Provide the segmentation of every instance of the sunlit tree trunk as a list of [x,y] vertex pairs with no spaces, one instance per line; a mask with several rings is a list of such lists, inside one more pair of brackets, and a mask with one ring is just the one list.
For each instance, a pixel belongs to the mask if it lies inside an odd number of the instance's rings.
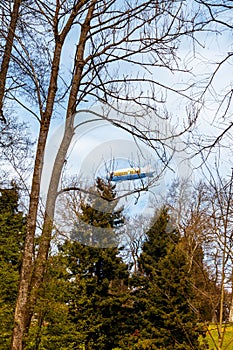
[[96,1],[93,0],[91,6],[90,6],[80,34],[80,39],[76,56],[75,67],[75,71],[70,94],[67,111],[67,116],[63,138],[56,157],[50,181],[47,197],[42,233],[39,246],[38,254],[36,258],[30,288],[31,293],[28,304],[27,320],[26,321],[25,330],[28,330],[36,301],[38,290],[43,279],[50,246],[52,230],[53,230],[53,221],[58,188],[64,163],[67,156],[68,149],[71,143],[72,138],[74,134],[74,125],[76,106],[76,99],[82,75],[84,51],[87,37],[90,27],[90,22]]
[[57,83],[60,59],[62,46],[60,42],[58,42],[55,49],[53,62],[52,65],[52,72],[50,80],[50,87],[48,91],[48,95],[46,108],[42,115],[40,123],[40,132],[37,144],[37,149],[34,167],[30,197],[29,211],[27,218],[27,231],[22,262],[21,273],[17,301],[15,311],[14,327],[12,339],[12,350],[21,350],[23,347],[23,339],[26,328],[26,322],[28,315],[28,305],[27,305],[30,287],[31,277],[33,265],[34,241],[35,234],[40,192],[41,176],[43,164],[45,148],[49,130],[53,107],[57,89]]

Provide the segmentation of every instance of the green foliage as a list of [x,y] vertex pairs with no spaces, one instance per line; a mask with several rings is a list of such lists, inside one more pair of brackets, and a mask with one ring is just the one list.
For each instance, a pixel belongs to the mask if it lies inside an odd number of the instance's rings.
[[143,251],[139,260],[140,276],[134,276],[132,282],[135,288],[135,309],[137,316],[138,329],[137,336],[132,341],[130,348],[135,349],[178,350],[201,349],[198,339],[199,337],[199,331],[197,328],[197,317],[191,307],[192,293],[191,281],[188,272],[185,255],[180,247],[180,241],[179,232],[172,227],[167,209],[163,208],[160,212],[157,219],[151,228],[147,233],[147,239],[143,245]]
[[120,225],[124,223],[124,219],[122,214],[123,208],[116,208],[118,203],[116,199],[115,185],[98,178],[94,187],[90,189],[90,194],[81,200],[81,212],[77,217],[77,222],[71,233],[71,239],[76,240],[83,244],[98,247],[105,247],[116,246],[118,245],[117,238],[117,230]]
[[1,331],[0,344],[0,349],[5,349],[9,348],[12,328],[13,324],[13,317],[18,285],[20,264],[25,231],[25,220],[22,213],[18,211],[18,205],[19,195],[16,187],[15,186],[10,189],[1,189],[0,192],[0,325]]
[[124,332],[124,322],[125,314],[129,312],[126,304],[128,295],[127,284],[128,274],[127,267],[117,255],[118,251],[117,248],[102,249],[84,246],[77,242],[67,242],[60,247],[60,253],[49,259],[46,278],[43,285],[43,290],[41,290],[36,312],[27,343],[27,350],[32,349],[82,349],[84,344],[86,349],[110,349],[117,344],[121,333]]
[[[147,233],[147,237],[142,247],[142,253],[138,262],[138,272],[130,277],[128,267],[119,256],[119,249],[115,247],[107,248],[98,248],[92,245],[85,245],[77,241],[67,241],[59,246],[59,251],[48,260],[46,276],[38,300],[37,307],[27,343],[27,350],[51,350],[55,349],[106,350],[116,349],[123,350],[201,350],[206,344],[199,345],[200,331],[197,316],[192,308],[193,294],[192,282],[179,233],[173,226],[167,210],[163,208],[159,213],[151,228]],[[82,217],[87,223],[94,218],[96,227],[107,227],[114,231],[114,215],[101,209],[98,216],[96,208],[98,197],[93,200],[93,206],[90,199],[82,202]],[[77,226],[72,232],[76,238],[76,231],[84,229]],[[108,188],[108,199],[112,198],[112,191]],[[106,187],[98,188],[102,196]]]
[[67,259],[61,254],[50,257],[47,263],[47,269],[43,284],[40,291],[36,308],[31,325],[26,348],[27,350],[44,349],[48,350],[57,349],[79,349],[80,341],[82,341],[82,335],[76,328],[75,324],[70,321],[69,307],[70,285],[69,277],[70,275],[67,269]]
[[[38,300],[36,312],[27,343],[27,349],[95,349],[109,350],[117,346],[121,337],[127,330],[125,322],[131,309],[127,304],[129,296],[128,285],[128,267],[119,256],[119,251],[117,247],[105,248],[98,248],[92,245],[85,245],[77,241],[68,241],[59,246],[59,252],[48,261],[46,278]],[[100,196],[95,197],[92,204],[90,199],[82,202],[82,220],[96,227],[104,228],[108,227],[114,237],[114,222],[121,211],[115,211],[116,202],[111,202],[115,195],[114,190],[109,184],[104,184],[102,180],[97,181],[97,191],[106,201],[100,201],[101,208],[97,211]],[[77,239],[80,231],[84,233],[83,226],[77,225],[71,234]],[[107,198],[113,205],[104,210],[102,206],[106,204]],[[96,234],[95,241],[97,242],[99,238]]]
[[76,242],[66,244],[66,255],[68,252],[69,263],[68,267],[71,274],[70,297],[70,313],[72,321],[85,337],[85,342],[86,348],[97,349],[110,349],[116,344],[120,333],[124,331],[124,314],[128,312],[125,304],[128,296],[127,287],[128,272],[127,267],[117,255],[118,251],[117,248],[100,249],[91,247],[83,246]]

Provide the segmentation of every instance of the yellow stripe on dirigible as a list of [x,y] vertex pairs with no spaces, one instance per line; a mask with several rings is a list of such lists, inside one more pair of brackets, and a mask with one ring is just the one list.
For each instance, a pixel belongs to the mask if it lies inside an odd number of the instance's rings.
[[107,174],[106,179],[110,181],[115,181],[115,182],[119,181],[123,181],[141,179],[147,177],[153,177],[153,175],[154,171],[150,171],[143,169],[138,168],[140,167],[132,168],[133,167],[130,168],[118,169]]

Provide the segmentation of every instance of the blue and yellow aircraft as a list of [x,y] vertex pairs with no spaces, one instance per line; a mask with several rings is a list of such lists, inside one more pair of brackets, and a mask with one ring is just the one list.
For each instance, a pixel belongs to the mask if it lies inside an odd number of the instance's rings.
[[153,177],[153,175],[154,171],[149,171],[142,168],[142,169],[138,167],[134,168],[132,167],[130,168],[118,169],[107,174],[106,179],[110,181],[121,181],[132,180],[141,179],[147,177]]

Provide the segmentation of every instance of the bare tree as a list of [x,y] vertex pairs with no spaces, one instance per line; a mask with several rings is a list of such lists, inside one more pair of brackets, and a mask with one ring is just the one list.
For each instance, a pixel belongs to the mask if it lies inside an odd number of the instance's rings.
[[[233,59],[232,42],[231,38],[233,30],[233,25],[231,15],[233,7],[232,1],[214,1],[199,0],[196,2],[203,6],[203,8],[206,18],[207,27],[214,31],[217,29],[217,33],[216,38],[217,42],[226,44],[222,51],[211,57],[206,56],[206,67],[210,64],[215,68],[209,72],[206,68],[202,82],[204,89],[200,88],[200,99],[203,99],[205,106],[211,105],[215,107],[209,112],[209,128],[205,128],[209,131],[203,130],[199,130],[197,139],[195,137],[195,144],[198,145],[198,152],[205,151],[205,158],[208,158],[216,149],[221,150],[229,144],[229,140],[232,140],[232,104],[233,100],[231,75],[227,73],[232,70]],[[223,32],[227,33],[226,41],[221,39]],[[220,83],[220,80],[223,75],[225,76],[224,83]],[[203,55],[205,55],[205,50],[203,50]],[[214,45],[212,50],[215,50]]]
[[232,173],[228,181],[223,180],[218,173],[217,181],[213,176],[209,184],[210,196],[210,212],[209,218],[212,228],[212,237],[210,251],[209,249],[211,255],[216,257],[216,278],[220,288],[219,305],[218,345],[218,349],[223,349],[223,342],[226,329],[226,324],[224,324],[229,315],[226,315],[225,305],[226,303],[226,292],[230,290],[231,286],[230,284],[232,269],[232,253],[233,249],[232,242],[233,223],[232,212]]
[[[218,332],[217,343],[214,339],[209,328],[206,329],[213,341],[216,349],[224,349],[224,340],[230,305],[228,299],[231,286],[232,260],[232,213],[232,174],[228,181],[222,179],[218,171],[214,174],[213,169],[210,169],[210,180],[203,182],[194,190],[184,183],[179,186],[176,184],[170,194],[170,198],[169,203],[176,218],[177,223],[183,239],[184,247],[190,267],[190,272],[197,271],[200,280],[206,280],[206,286],[200,288],[194,282],[194,287],[199,295],[211,306],[212,322],[214,322]],[[200,264],[199,258],[200,252],[203,259]],[[201,277],[203,266],[205,270],[203,276]]]

